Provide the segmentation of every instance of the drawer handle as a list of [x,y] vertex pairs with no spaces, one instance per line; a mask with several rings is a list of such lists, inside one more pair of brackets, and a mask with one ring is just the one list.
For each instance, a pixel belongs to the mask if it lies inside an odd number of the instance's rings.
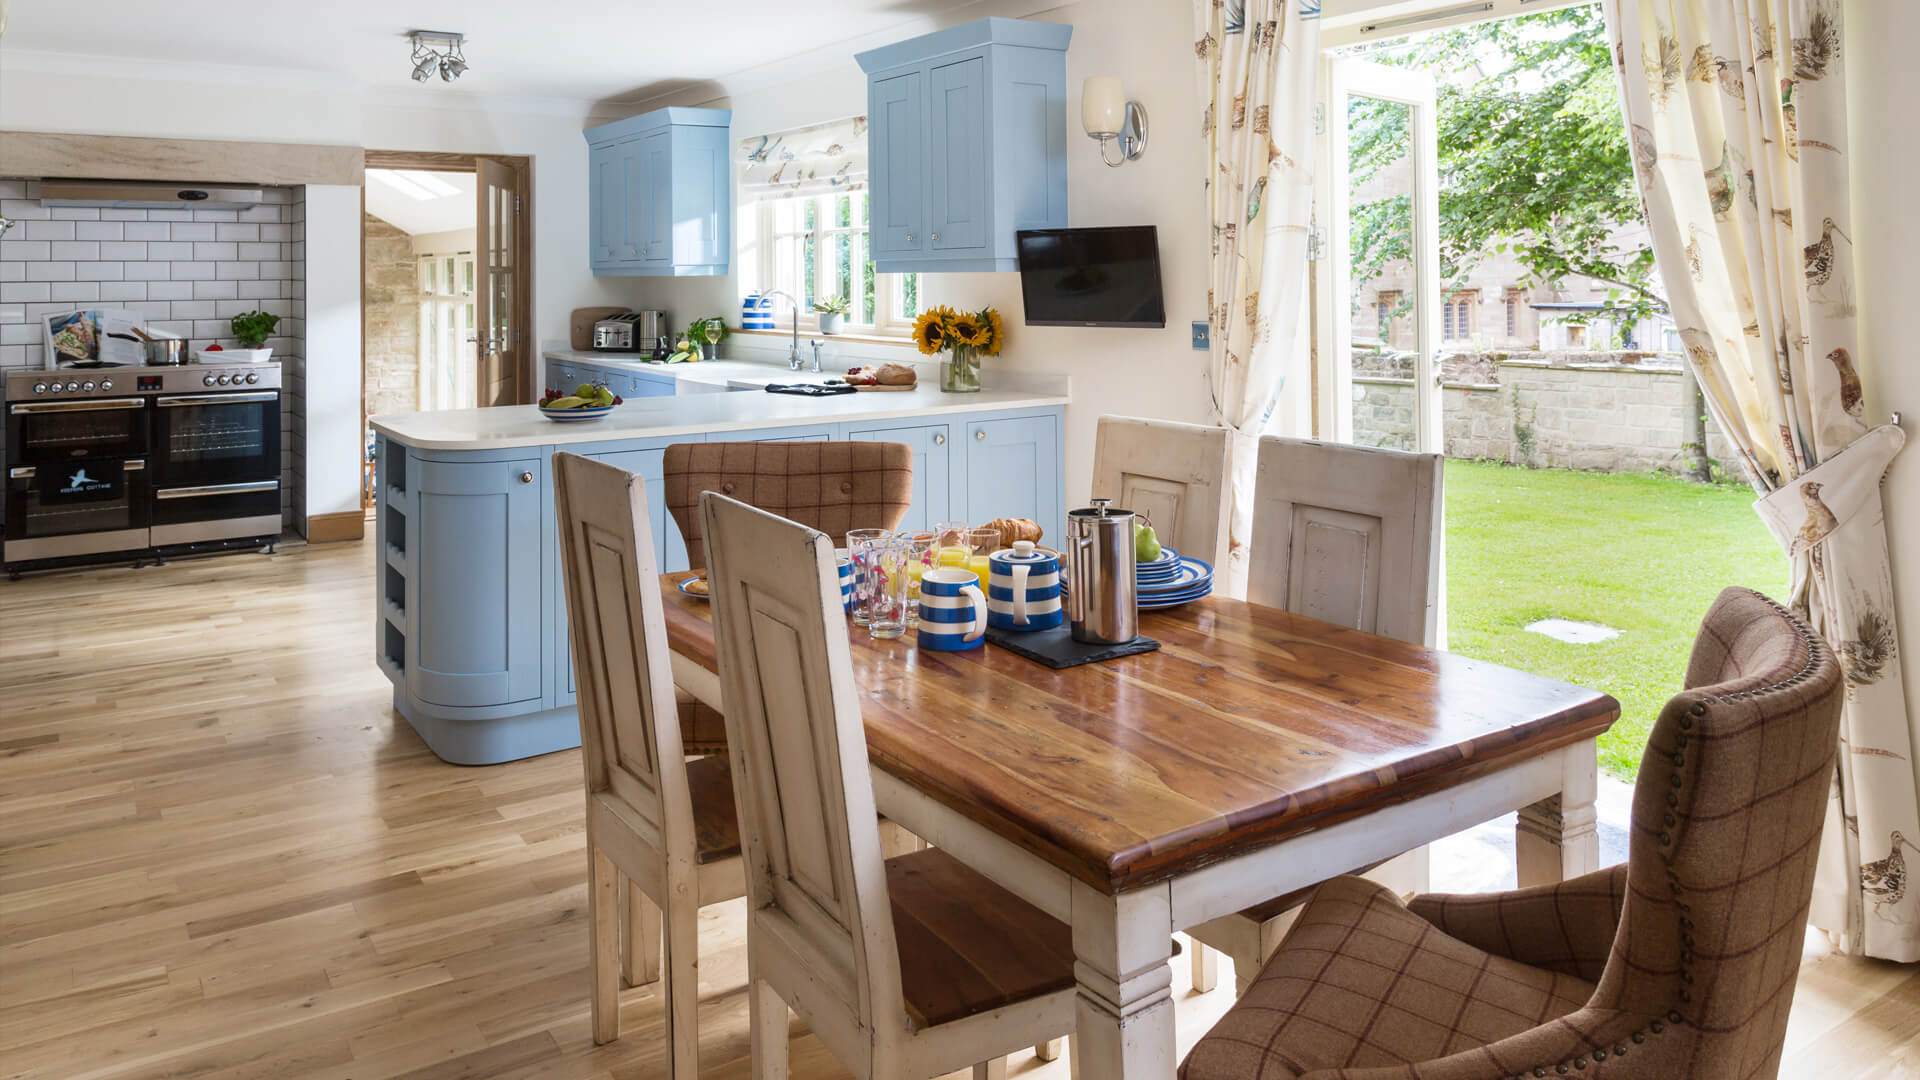
[[526,484],[531,483],[535,477],[532,471],[524,471],[519,474],[519,482]]
[[984,429],[976,429],[974,436],[977,441],[985,441],[987,437],[987,434]]
[[933,439],[934,445],[943,445],[946,441],[946,435],[943,433],[936,433]]

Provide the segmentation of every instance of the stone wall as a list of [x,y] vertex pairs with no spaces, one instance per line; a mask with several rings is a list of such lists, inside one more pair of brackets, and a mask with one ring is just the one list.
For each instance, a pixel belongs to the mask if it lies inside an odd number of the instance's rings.
[[373,414],[413,411],[419,408],[419,333],[420,305],[419,273],[410,235],[383,220],[368,213],[365,224],[366,368],[366,407]]
[[[1686,382],[1677,355],[1667,354],[1577,352],[1560,354],[1526,353],[1451,357],[1443,361],[1442,411],[1446,455],[1530,465],[1608,471],[1686,470]],[[1401,373],[1401,358],[1355,356],[1354,439],[1360,444],[1412,449],[1414,381]],[[1742,476],[1730,446],[1710,420],[1707,426],[1707,452],[1729,475]]]

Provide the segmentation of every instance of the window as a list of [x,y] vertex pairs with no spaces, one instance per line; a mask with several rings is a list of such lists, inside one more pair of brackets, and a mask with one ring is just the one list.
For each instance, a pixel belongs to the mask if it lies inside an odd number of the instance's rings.
[[[750,287],[779,289],[799,299],[802,309],[801,326],[818,328],[812,305],[830,296],[849,301],[844,324],[849,331],[905,337],[922,307],[920,274],[876,274],[868,246],[868,198],[864,189],[851,192],[759,200],[750,209],[757,218],[758,250],[742,251],[743,277]],[[786,313],[782,308],[775,320],[784,324]]]
[[1381,290],[1377,295],[1376,304],[1377,336],[1383,346],[1392,344],[1395,316],[1403,301],[1401,292],[1397,290]]
[[1449,296],[1443,306],[1443,341],[1455,342],[1469,340],[1475,335],[1475,310],[1477,306],[1477,292],[1462,292]]
[[1588,343],[1587,326],[1579,324],[1569,324],[1567,328],[1567,338],[1569,347],[1584,348]]
[[1522,304],[1521,292],[1517,289],[1508,289],[1504,297],[1505,312],[1505,336],[1509,341],[1518,340],[1520,336],[1520,311]]
[[475,381],[477,374],[475,304],[474,299],[475,257],[472,251],[422,256],[419,261],[420,275],[419,365],[418,382],[419,408],[425,410],[471,407],[477,401]]

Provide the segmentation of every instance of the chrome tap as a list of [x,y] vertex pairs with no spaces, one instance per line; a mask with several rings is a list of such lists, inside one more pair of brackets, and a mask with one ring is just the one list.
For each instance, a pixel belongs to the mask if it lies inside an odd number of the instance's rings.
[[823,343],[817,339],[810,341],[812,350],[811,373],[818,373],[822,372],[822,353]]
[[793,313],[793,334],[788,361],[789,369],[793,371],[801,370],[802,361],[798,349],[798,323],[801,309],[795,297],[780,290],[765,290],[762,295],[781,297],[789,303]]

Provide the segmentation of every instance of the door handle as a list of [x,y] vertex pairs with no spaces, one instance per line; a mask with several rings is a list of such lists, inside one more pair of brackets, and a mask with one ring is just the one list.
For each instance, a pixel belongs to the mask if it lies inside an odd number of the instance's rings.
[[528,484],[532,482],[534,478],[534,474],[530,471],[524,471],[519,474],[518,481],[524,484]]
[[37,403],[25,403],[10,405],[9,412],[15,415],[41,413],[140,409],[144,407],[144,401],[138,398],[128,399],[108,399]]
[[279,480],[262,481],[209,485],[179,488],[162,489],[155,492],[155,499],[166,500],[276,490],[279,486]]
[[976,429],[974,436],[977,441],[985,441],[987,437],[987,432],[983,429]]
[[933,438],[934,445],[944,445],[946,441],[946,435],[943,433],[936,433]]
[[163,408],[185,407],[199,405],[221,405],[254,402],[263,402],[277,400],[280,395],[277,391],[191,395],[172,397],[163,397],[156,399],[157,405]]
[[930,234],[930,240],[934,242],[938,242],[940,238],[939,234],[936,232]]

